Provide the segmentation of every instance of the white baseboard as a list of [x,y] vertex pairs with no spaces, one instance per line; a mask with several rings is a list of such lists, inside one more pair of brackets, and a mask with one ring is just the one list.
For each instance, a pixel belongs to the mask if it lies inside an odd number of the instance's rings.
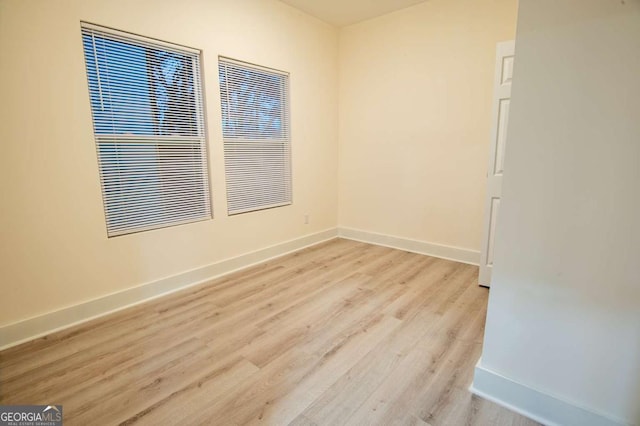
[[613,426],[630,425],[621,419],[614,419],[608,416],[563,400],[512,380],[482,366],[480,359],[475,368],[474,380],[469,390],[474,394],[479,396],[545,425],[550,426],[565,426],[569,425],[592,426]]
[[480,259],[480,252],[473,250],[451,246],[443,245],[399,237],[381,234],[352,228],[340,227],[338,231],[341,238],[349,239],[364,242],[426,255],[473,265],[479,265]]
[[0,350],[5,349],[72,326],[145,302],[180,290],[212,280],[226,274],[240,270],[337,237],[338,233],[336,227],[281,243],[229,259],[224,260],[122,291],[11,324],[0,326]]

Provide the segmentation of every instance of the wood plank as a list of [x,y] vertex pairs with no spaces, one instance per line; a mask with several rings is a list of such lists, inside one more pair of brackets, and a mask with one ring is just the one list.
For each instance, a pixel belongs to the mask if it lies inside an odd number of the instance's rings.
[[477,267],[349,240],[335,239],[221,278],[0,352],[0,404],[63,404],[66,425],[87,425],[98,419],[105,424],[252,424],[313,426],[351,424],[436,426],[443,425],[535,425],[532,421],[472,395],[467,390],[482,345],[488,291],[477,286]]

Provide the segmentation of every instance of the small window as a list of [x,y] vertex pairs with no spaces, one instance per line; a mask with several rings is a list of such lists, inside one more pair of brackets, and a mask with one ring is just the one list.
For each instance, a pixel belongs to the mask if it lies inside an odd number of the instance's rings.
[[248,64],[225,58],[219,58],[219,73],[227,192],[228,214],[237,214],[291,204],[290,128],[289,123],[289,75],[285,73]]
[[83,23],[82,33],[95,138],[108,236],[114,236],[208,219],[212,218],[208,177],[208,165],[203,114],[199,51],[160,42]]

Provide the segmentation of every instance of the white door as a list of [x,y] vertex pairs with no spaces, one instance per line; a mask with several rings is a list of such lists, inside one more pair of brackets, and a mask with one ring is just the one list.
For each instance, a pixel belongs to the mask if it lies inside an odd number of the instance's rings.
[[505,147],[507,139],[507,126],[509,115],[513,66],[515,45],[515,41],[498,42],[497,49],[494,83],[492,121],[489,163],[487,175],[487,189],[485,201],[485,213],[483,225],[483,235],[479,276],[479,285],[490,287],[493,262],[494,243],[496,224],[500,207]]

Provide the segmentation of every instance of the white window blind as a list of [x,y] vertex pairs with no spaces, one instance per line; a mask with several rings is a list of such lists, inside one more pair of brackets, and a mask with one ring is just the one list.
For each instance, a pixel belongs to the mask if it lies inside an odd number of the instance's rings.
[[114,236],[212,218],[211,214],[206,145],[203,114],[199,51],[111,30],[89,24],[82,24],[82,33],[95,138],[108,236]]
[[236,214],[291,204],[292,200],[291,181],[289,101],[289,75],[285,73],[221,57],[219,61],[219,71],[227,194],[228,214]]

